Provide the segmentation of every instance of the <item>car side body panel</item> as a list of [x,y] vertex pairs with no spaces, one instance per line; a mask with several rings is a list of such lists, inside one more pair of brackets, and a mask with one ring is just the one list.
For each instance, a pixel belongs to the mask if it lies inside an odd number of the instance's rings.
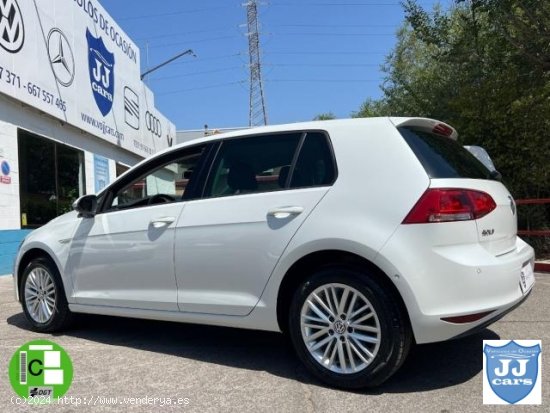
[[[185,277],[177,278],[178,295],[183,298],[179,309],[117,307],[74,301],[74,275],[67,263],[76,228],[84,221],[72,213],[59,218],[28,236],[18,256],[14,275],[16,283],[20,257],[31,248],[41,248],[51,256],[60,269],[71,311],[276,331],[282,330],[277,319],[277,307],[281,284],[292,265],[305,256],[319,251],[338,250],[357,255],[377,266],[395,286],[405,304],[417,344],[450,339],[487,322],[522,301],[528,294],[519,287],[519,274],[524,267],[534,260],[533,249],[515,235],[516,227],[509,217],[510,201],[506,188],[494,181],[467,179],[431,179],[395,126],[402,125],[420,126],[430,129],[437,121],[415,118],[371,118],[274,126],[207,137],[202,142],[261,133],[292,131],[324,130],[330,137],[338,169],[338,177],[332,186],[308,190],[315,194],[309,201],[307,214],[289,226],[289,232],[277,247],[258,248],[258,260],[237,282],[247,283],[245,287],[231,286],[232,280],[216,280],[217,286],[209,287],[212,281],[189,278],[190,291],[185,290]],[[191,277],[200,277],[200,260],[211,261],[208,265],[216,270],[210,274],[222,272],[215,261],[219,254],[232,254],[231,265],[247,264],[236,247],[230,252],[231,238],[220,238],[213,257],[208,246],[216,241],[215,233],[207,228],[213,224],[235,224],[236,240],[247,235],[246,229],[240,232],[239,226],[265,220],[260,209],[250,217],[225,211],[226,215],[220,218],[213,207],[202,214],[199,206],[213,201],[207,199],[185,202],[175,237],[173,258],[177,267],[185,269],[186,262],[191,261]],[[449,186],[485,190],[495,197],[499,209],[480,219],[458,222],[402,225],[405,217],[428,188]],[[474,322],[459,324],[447,322],[441,318],[485,311],[491,314]],[[219,202],[231,208],[246,208],[237,198]],[[212,308],[216,306],[216,291],[222,294],[225,307],[213,314]],[[252,254],[259,234],[255,233],[245,245]],[[198,220],[186,225],[185,216],[187,206]],[[178,255],[180,246],[190,248],[186,258],[186,254]],[[240,198],[261,198],[266,194],[251,194]],[[483,229],[495,229],[491,236],[483,236]],[[196,140],[168,150],[194,145]],[[187,312],[185,301],[196,306]],[[280,191],[282,197],[293,191]],[[456,131],[452,130],[452,139],[456,139]],[[202,234],[201,227],[208,229]]]

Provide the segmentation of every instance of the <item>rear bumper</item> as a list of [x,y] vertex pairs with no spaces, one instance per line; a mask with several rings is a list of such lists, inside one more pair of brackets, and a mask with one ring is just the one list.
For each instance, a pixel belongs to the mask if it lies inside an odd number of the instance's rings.
[[[407,233],[411,228],[405,228],[402,234],[396,233],[380,253],[377,264],[392,277],[406,305],[417,344],[447,340],[469,334],[485,327],[496,321],[525,301],[531,291],[523,293],[520,287],[520,275],[522,267],[527,263],[534,264],[534,250],[521,239],[517,237],[515,248],[508,253],[501,256],[494,256],[479,244],[464,244],[448,246],[430,247],[419,242],[417,237],[414,243]],[[488,313],[475,321],[457,323],[441,320],[445,318],[484,313]]]
[[506,309],[501,312],[478,325],[452,338],[453,339],[457,339],[478,333],[490,325],[494,323],[502,318],[506,315],[514,310],[518,307],[525,302],[532,292],[532,288],[515,304],[510,307],[511,308]]

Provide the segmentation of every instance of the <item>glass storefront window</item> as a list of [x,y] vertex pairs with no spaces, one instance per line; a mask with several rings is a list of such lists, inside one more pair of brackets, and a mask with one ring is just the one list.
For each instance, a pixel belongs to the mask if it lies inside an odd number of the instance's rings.
[[84,152],[76,149],[30,133],[19,129],[18,136],[21,215],[21,228],[35,228],[43,225],[55,217],[71,210],[72,202],[80,196],[85,194],[84,165]]

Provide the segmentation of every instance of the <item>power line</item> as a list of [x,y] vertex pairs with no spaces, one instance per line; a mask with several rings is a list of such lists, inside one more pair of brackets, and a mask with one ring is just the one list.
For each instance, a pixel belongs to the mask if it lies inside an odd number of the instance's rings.
[[229,71],[237,69],[241,69],[244,67],[242,66],[231,66],[233,67],[229,67],[220,69],[209,70],[196,72],[187,73],[183,73],[175,75],[158,77],[150,79],[150,81],[166,80],[171,79],[190,76],[196,76],[204,74],[218,73],[223,72]]
[[282,63],[268,63],[264,66],[283,67],[379,67],[381,64],[375,64],[367,63],[369,64],[357,63],[359,64],[353,63],[337,63],[333,64],[317,63],[288,63],[290,64]]
[[239,37],[236,35],[232,35],[234,36],[224,36],[209,38],[198,40],[190,40],[171,43],[149,46],[150,49],[155,49],[167,47],[184,45],[191,44],[202,43],[220,40],[229,39],[233,39]]
[[188,92],[200,90],[210,89],[229,86],[234,85],[241,85],[246,83],[246,80],[241,80],[239,81],[228,82],[211,85],[206,86],[183,89],[182,89],[166,92],[156,93],[154,94],[158,96],[175,94]]
[[277,32],[274,34],[286,36],[289,35],[308,36],[312,36],[310,35],[317,36],[370,36],[377,37],[394,36],[397,34],[393,33],[338,33],[316,32]]
[[285,82],[301,82],[326,83],[342,83],[375,82],[379,82],[381,79],[266,79],[266,82],[272,83]]
[[281,2],[271,3],[270,1],[269,6],[297,6],[301,7],[303,6],[312,7],[310,6],[319,7],[330,7],[334,6],[341,7],[378,7],[393,6],[397,6],[401,7],[401,2],[396,2],[372,3],[360,3],[356,2],[350,3],[339,3],[341,2],[334,3],[330,2],[326,3],[312,2],[302,2],[296,3],[292,2]]
[[338,28],[368,28],[377,27],[381,28],[396,27],[396,24],[354,24],[356,25],[350,24],[283,24],[281,25],[275,25],[270,27],[308,27],[321,28],[328,27],[333,28],[331,27]]
[[135,42],[148,41],[152,39],[157,39],[171,37],[175,37],[187,35],[207,33],[218,32],[233,32],[233,30],[215,30],[210,29],[208,30],[201,30],[185,32],[170,33],[162,34],[134,39]]
[[172,16],[177,15],[198,13],[215,10],[233,8],[236,6],[219,6],[217,7],[211,7],[199,9],[185,10],[170,12],[154,14],[150,14],[134,16],[124,17],[116,19],[119,21],[123,21],[143,19],[148,19],[152,18]]
[[358,55],[356,56],[363,55],[384,55],[388,52],[353,51],[354,52],[332,51],[270,51],[269,54],[288,55]]
[[[275,28],[279,27],[310,28],[383,28],[396,27],[396,25],[350,25],[338,24],[340,25],[332,24],[284,24],[282,25],[277,25],[269,26]],[[134,39],[135,42],[142,42],[149,41],[153,39],[157,39],[175,37],[191,35],[196,34],[211,33],[215,32],[220,33],[224,33],[235,32],[231,29],[209,29],[207,30],[202,30],[183,32],[166,33],[152,36],[137,38]],[[326,34],[332,34],[331,32]]]
[[173,66],[177,65],[201,62],[208,61],[221,60],[234,57],[240,57],[244,55],[241,53],[234,53],[236,54],[232,54],[219,56],[204,58],[197,57],[196,59],[184,61],[174,63]]

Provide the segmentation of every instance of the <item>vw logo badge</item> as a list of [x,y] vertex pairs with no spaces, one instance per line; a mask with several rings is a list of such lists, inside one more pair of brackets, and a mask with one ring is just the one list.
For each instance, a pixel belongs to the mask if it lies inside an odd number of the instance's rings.
[[0,46],[7,51],[11,53],[17,53],[22,47],[24,43],[24,26],[21,11],[16,0],[4,0],[0,2]]

